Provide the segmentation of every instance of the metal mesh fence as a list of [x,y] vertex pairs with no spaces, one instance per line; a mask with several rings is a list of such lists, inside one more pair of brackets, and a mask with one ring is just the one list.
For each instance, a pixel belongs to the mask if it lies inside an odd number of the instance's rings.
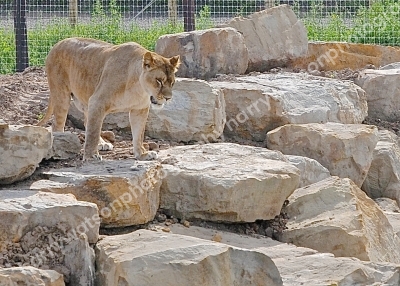
[[398,0],[264,0],[209,0],[194,1],[176,0],[0,0],[0,73],[13,73],[16,68],[16,51],[15,47],[16,37],[14,32],[16,9],[17,4],[26,3],[25,7],[28,45],[29,65],[43,65],[45,57],[52,46],[61,39],[73,36],[80,36],[96,38],[115,43],[130,41],[135,41],[152,50],[157,39],[161,34],[180,32],[184,30],[188,9],[193,9],[195,25],[196,29],[208,28],[236,16],[246,16],[257,11],[280,4],[288,4],[303,21],[307,25],[309,40],[342,41],[391,45],[400,45],[400,5]]

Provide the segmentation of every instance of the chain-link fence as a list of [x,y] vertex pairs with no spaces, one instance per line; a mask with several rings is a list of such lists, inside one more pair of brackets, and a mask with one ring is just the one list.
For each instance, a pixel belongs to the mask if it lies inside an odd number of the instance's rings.
[[[180,32],[194,25],[196,29],[208,28],[236,16],[246,16],[254,12],[280,4],[288,4],[306,24],[310,40],[339,41],[399,45],[400,41],[400,5],[398,0],[250,0],[203,0],[199,1],[189,0],[0,0],[0,73],[13,73],[16,68],[16,41],[21,45],[14,28],[18,26],[19,33],[27,33],[27,53],[18,54],[21,58],[29,55],[29,65],[43,65],[45,57],[52,46],[61,39],[73,36],[91,37],[115,43],[135,41],[152,50],[157,39],[162,34]],[[24,8],[23,14],[18,14],[17,8]],[[24,23],[21,19],[26,21],[26,29],[24,29]]]

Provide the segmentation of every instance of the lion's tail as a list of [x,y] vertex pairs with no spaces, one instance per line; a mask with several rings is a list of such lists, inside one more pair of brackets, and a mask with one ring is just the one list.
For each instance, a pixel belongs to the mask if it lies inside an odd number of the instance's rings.
[[46,113],[42,119],[35,125],[40,126],[41,126],[47,123],[50,119],[53,114],[53,110],[54,110],[52,102],[52,99],[50,95],[49,100],[49,102],[48,107]]

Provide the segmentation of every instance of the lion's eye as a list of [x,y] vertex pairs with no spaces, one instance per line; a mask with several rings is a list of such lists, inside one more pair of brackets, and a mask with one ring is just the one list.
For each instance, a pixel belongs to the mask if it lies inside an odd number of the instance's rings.
[[163,85],[163,84],[162,80],[158,79],[156,79],[157,82],[160,87],[164,86]]

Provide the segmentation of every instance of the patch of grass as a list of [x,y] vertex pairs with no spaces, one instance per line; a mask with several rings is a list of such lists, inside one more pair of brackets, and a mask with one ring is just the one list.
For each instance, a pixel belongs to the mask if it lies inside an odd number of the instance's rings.
[[[349,18],[349,14],[336,12],[330,13],[328,17],[322,17],[317,5],[304,21],[308,31],[309,40],[322,41],[344,41],[358,43],[387,45],[396,46],[400,45],[400,23],[399,19],[400,7],[400,3],[396,0],[382,0],[373,3],[369,8],[361,7],[357,10],[355,16]],[[345,23],[346,21],[352,23]]]

